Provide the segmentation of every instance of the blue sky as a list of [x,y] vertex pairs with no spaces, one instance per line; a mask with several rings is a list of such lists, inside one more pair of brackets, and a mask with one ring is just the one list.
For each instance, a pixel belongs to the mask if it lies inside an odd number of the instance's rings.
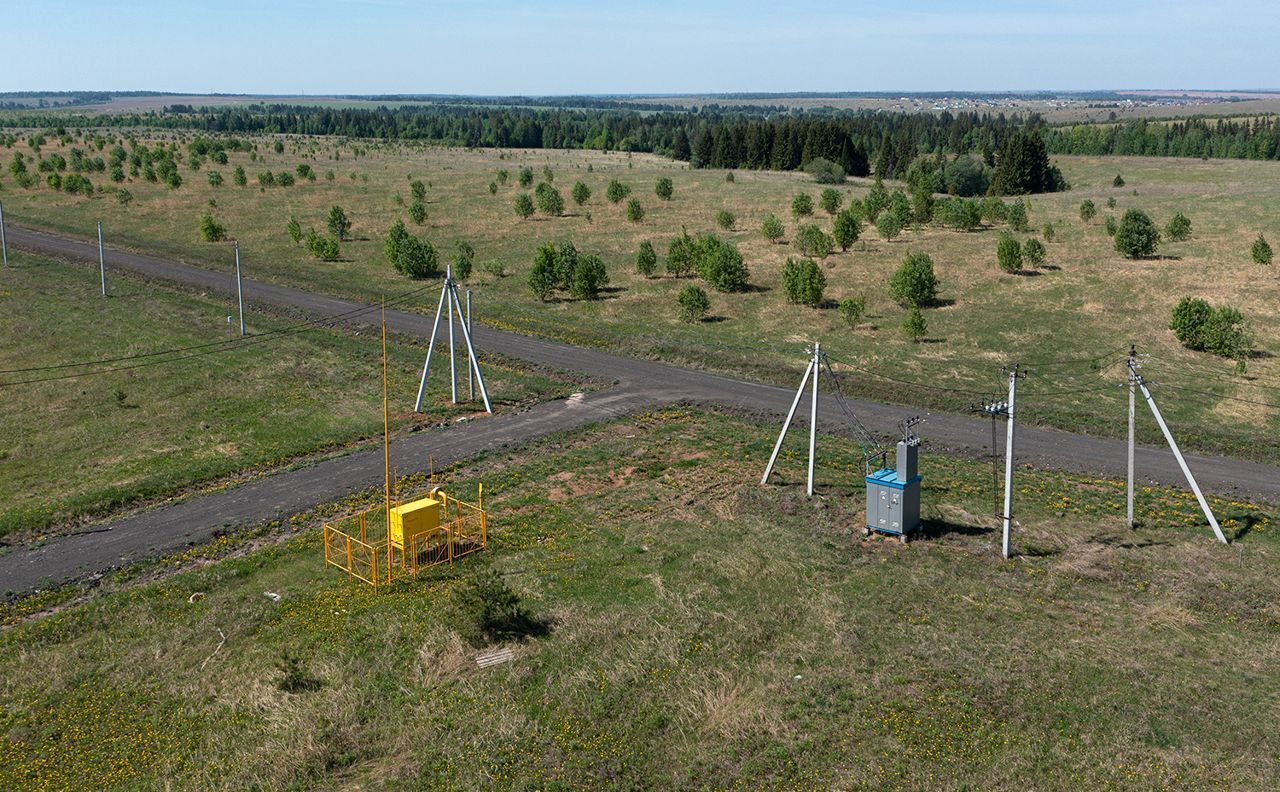
[[1213,2],[1060,0],[900,0],[786,3],[658,0],[643,2],[361,0],[6,0],[0,42],[0,90],[147,89],[183,92],[564,94],[759,91],[888,91],[1132,88],[1280,88],[1280,0],[1217,0]]

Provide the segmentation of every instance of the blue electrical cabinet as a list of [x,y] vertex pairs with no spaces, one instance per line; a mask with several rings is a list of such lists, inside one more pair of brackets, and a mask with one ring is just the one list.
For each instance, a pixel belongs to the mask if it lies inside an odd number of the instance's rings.
[[867,506],[866,533],[873,531],[906,539],[907,535],[920,528],[920,499],[921,477],[918,473],[918,441],[912,442],[904,441],[897,444],[895,468],[878,470],[866,476],[866,500]]

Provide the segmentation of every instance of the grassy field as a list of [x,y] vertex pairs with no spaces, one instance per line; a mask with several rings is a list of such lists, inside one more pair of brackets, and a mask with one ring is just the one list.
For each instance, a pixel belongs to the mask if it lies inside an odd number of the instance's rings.
[[[178,191],[137,180],[126,185],[136,197],[127,208],[107,194],[84,200],[42,188],[3,191],[11,220],[85,235],[101,217],[111,241],[226,269],[231,263],[228,247],[199,241],[199,218],[209,210],[240,240],[253,276],[333,293],[367,298],[409,286],[382,258],[381,237],[396,218],[406,218],[410,178],[427,181],[429,219],[421,229],[447,257],[458,238],[473,242],[480,261],[500,260],[510,276],[474,275],[478,318],[496,325],[784,383],[797,376],[805,342],[820,340],[831,355],[874,373],[854,375],[853,388],[863,396],[941,409],[965,409],[977,396],[1002,390],[1001,365],[1020,359],[1034,372],[1022,395],[1028,421],[1111,436],[1123,432],[1123,394],[1103,386],[1123,381],[1118,352],[1133,340],[1154,357],[1148,372],[1152,380],[1210,392],[1158,391],[1164,410],[1189,447],[1276,461],[1280,455],[1280,284],[1272,270],[1249,261],[1249,246],[1261,230],[1280,241],[1273,209],[1280,195],[1280,163],[1119,158],[1058,158],[1073,191],[1031,198],[1031,226],[1055,225],[1046,267],[1035,277],[1004,274],[994,261],[998,227],[967,234],[928,226],[886,243],[869,228],[851,250],[826,259],[828,300],[863,293],[868,300],[868,321],[852,330],[832,310],[789,307],[782,294],[780,272],[793,247],[766,243],[757,230],[768,211],[785,219],[789,239],[797,227],[789,214],[790,198],[801,191],[816,198],[821,188],[797,173],[737,172],[731,184],[723,171],[695,170],[655,156],[589,151],[473,151],[290,138],[280,155],[263,139],[256,155],[232,154],[224,187],[208,186],[202,170],[181,169],[186,181]],[[692,326],[678,322],[675,300],[685,281],[665,277],[646,279],[634,273],[634,252],[648,238],[662,254],[679,229],[712,230],[721,207],[737,215],[732,237],[751,269],[752,292],[729,295],[711,292],[714,321]],[[1182,349],[1167,327],[1171,307],[1187,293],[1238,306],[1253,323],[1258,352],[1245,377],[1236,376],[1232,362]],[[613,288],[600,302],[537,302],[525,282],[533,251],[541,242],[570,240],[607,261]],[[886,280],[908,250],[930,253],[942,282],[943,306],[927,310],[927,343],[913,344],[898,330],[905,312],[888,298]],[[1135,262],[1121,259],[1104,230],[1104,217],[1146,208],[1161,225],[1180,210],[1193,222],[1192,240],[1162,245],[1160,258]],[[326,211],[341,204],[356,225],[339,263],[317,262],[289,240],[284,227],[290,215],[323,231]],[[566,217],[520,220],[512,210],[517,170],[550,168],[571,209]],[[643,223],[632,223],[603,196],[610,178],[629,184],[647,211]],[[318,181],[261,189],[253,180],[258,170],[289,171],[304,161],[320,174]],[[585,208],[576,211],[567,196],[578,179],[594,192]],[[658,200],[652,186],[661,175],[675,180],[673,200]],[[1090,224],[1079,220],[1078,205],[1089,197],[1102,211]],[[238,163],[249,172],[250,187],[231,186],[231,168]],[[870,183],[855,180],[841,190],[846,199],[866,193]],[[513,177],[492,196],[487,188],[500,168]],[[1117,171],[1128,181],[1122,190],[1110,186]],[[1154,427],[1144,426],[1144,439],[1158,440]],[[817,222],[829,229],[830,219],[819,208]],[[1061,366],[1058,359],[1099,358]],[[906,387],[883,376],[922,384]]]
[[[1239,502],[1213,501],[1235,545],[1215,544],[1188,493],[1146,488],[1139,492],[1140,529],[1123,528],[1123,484],[1030,470],[1018,473],[1016,559],[1000,560],[987,466],[926,453],[921,458],[928,537],[906,546],[861,536],[860,454],[853,444],[824,436],[818,498],[803,498],[801,438],[785,451],[779,486],[756,485],[772,438],[750,419],[672,409],[625,419],[469,463],[445,475],[447,486],[466,493],[483,480],[492,515],[490,550],[377,595],[322,564],[321,542],[313,528],[241,555],[227,539],[151,570],[110,577],[73,599],[17,602],[0,616],[0,786],[10,789],[603,789],[1148,789],[1274,788],[1279,779],[1273,657],[1280,623],[1275,510]],[[481,671],[459,629],[457,595],[484,570],[496,570],[547,628],[543,635],[510,643],[512,662]],[[289,694],[280,688],[285,653],[315,682]]]
[[[229,475],[277,465],[304,454],[336,449],[382,434],[381,340],[376,332],[353,333],[320,327],[240,348],[169,364],[126,369],[155,357],[98,366],[125,369],[82,378],[55,380],[3,388],[5,417],[0,432],[0,535],[23,529],[41,529]],[[118,357],[230,339],[226,316],[235,311],[234,296],[181,293],[112,274],[107,298],[100,297],[97,272],[51,259],[17,254],[0,277],[0,367],[7,370]],[[447,379],[433,378],[424,414],[411,413],[425,347],[395,337],[389,357],[394,430],[475,413],[476,404],[449,405]],[[490,360],[485,373],[496,411],[572,393],[582,386],[571,378],[537,371],[503,360]],[[295,325],[301,320],[253,313],[249,318],[250,333],[259,337]],[[55,376],[81,369],[0,374],[0,383]]]

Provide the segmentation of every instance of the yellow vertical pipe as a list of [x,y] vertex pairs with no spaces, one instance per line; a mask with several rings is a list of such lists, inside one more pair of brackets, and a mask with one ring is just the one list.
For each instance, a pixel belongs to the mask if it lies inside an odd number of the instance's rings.
[[389,409],[387,375],[387,339],[385,315],[385,296],[381,304],[382,340],[383,361],[382,362],[384,406],[384,489],[386,526],[389,533],[391,519],[391,481],[389,459]]

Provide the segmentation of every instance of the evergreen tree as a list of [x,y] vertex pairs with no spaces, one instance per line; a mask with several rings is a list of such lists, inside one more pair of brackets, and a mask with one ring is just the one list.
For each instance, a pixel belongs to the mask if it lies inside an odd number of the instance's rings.
[[652,243],[648,240],[642,241],[636,256],[636,269],[637,273],[647,278],[652,277],[656,271],[657,261],[657,256]]
[[1144,211],[1130,208],[1123,216],[1117,228],[1115,236],[1115,249],[1130,259],[1146,258],[1154,255],[1160,241],[1160,234],[1154,223]]
[[902,329],[906,337],[914,343],[917,343],[923,339],[927,332],[927,322],[920,309],[917,305],[912,305],[909,310],[902,324]]
[[1271,265],[1273,258],[1273,252],[1271,247],[1261,232],[1258,237],[1254,242],[1251,249],[1251,256],[1253,261],[1258,264],[1267,265]]

